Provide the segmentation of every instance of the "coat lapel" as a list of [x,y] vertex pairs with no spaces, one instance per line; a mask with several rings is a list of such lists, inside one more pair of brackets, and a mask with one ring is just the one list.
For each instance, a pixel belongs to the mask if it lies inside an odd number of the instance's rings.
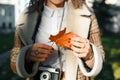
[[68,3],[68,12],[67,25],[68,23],[67,29],[68,33],[69,31],[73,32],[78,35],[84,38],[87,38],[88,36],[89,28],[91,21],[90,17],[91,13],[84,4],[83,7],[78,9],[74,9],[72,6],[71,8],[72,4],[70,3]]
[[[70,0],[68,2],[68,12],[67,25],[68,23],[67,28],[67,32],[73,32],[83,38],[87,38],[88,36],[90,25],[91,21],[90,17],[91,13],[84,4],[83,7],[78,9],[74,9],[72,3],[71,4]],[[65,72],[66,76],[66,80],[76,80],[76,75],[78,67],[78,63],[77,60],[78,58],[74,56],[70,50],[68,50],[66,56],[66,74]]]
[[28,13],[28,10],[25,10],[25,11],[21,16],[18,22],[16,30],[18,33],[22,41],[25,45],[32,44],[33,42],[32,37],[34,33],[35,26],[37,22],[38,17],[38,13],[36,12],[34,12]]

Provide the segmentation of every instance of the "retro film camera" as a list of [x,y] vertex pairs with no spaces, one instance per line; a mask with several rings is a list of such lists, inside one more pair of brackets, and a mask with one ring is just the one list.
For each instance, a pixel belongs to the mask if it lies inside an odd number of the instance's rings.
[[39,67],[39,74],[40,72],[39,77],[40,75],[39,80],[60,80],[60,69],[58,68],[53,68],[43,67]]

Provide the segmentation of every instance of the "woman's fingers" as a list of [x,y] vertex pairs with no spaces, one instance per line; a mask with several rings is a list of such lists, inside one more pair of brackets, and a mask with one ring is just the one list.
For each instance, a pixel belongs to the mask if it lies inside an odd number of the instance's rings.
[[34,44],[34,46],[38,47],[36,48],[41,48],[49,50],[52,50],[53,48],[53,47],[46,44],[38,43]]
[[89,40],[86,39],[79,36],[74,36],[70,39],[73,41],[74,41],[78,42],[76,41],[83,43],[85,43],[89,41]]
[[85,46],[85,44],[81,43],[80,42],[71,40],[70,43],[74,46],[81,48],[84,48]]
[[37,43],[33,45],[30,55],[30,60],[37,62],[42,62],[46,60],[50,53],[52,53],[53,49],[51,46],[44,44]]
[[77,53],[88,53],[89,52],[88,49],[84,48],[77,47],[75,46],[71,46],[72,51],[76,52]]
[[86,57],[89,53],[90,48],[90,44],[89,40],[82,38],[78,36],[73,36],[75,37],[72,37],[70,41],[71,45],[71,50],[72,50],[74,55],[78,57],[82,58]]
[[30,59],[33,61],[41,62],[46,60],[50,53],[50,51],[46,50],[41,50],[44,52],[32,52],[30,56]]
[[73,54],[78,57],[81,58],[85,58],[87,55],[87,53],[77,53],[74,51],[73,50]]
[[38,48],[38,50],[37,51],[41,54],[49,54],[54,50],[50,49],[50,50],[42,48]]

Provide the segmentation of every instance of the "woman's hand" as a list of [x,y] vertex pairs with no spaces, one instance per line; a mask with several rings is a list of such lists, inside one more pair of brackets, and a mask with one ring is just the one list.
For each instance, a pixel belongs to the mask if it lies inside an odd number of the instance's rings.
[[44,44],[39,43],[35,43],[32,47],[31,52],[27,54],[29,54],[28,59],[30,61],[38,62],[42,62],[46,60],[50,53],[52,53],[53,49],[52,46],[51,46]]
[[71,48],[73,52],[74,55],[80,58],[82,58],[86,60],[89,59],[90,56],[93,55],[92,52],[89,40],[85,39],[75,35],[75,37],[74,35],[71,39],[70,37]]

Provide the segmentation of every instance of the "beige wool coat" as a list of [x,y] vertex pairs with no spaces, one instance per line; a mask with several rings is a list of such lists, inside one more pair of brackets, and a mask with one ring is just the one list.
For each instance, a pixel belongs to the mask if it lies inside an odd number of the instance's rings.
[[[103,47],[101,41],[99,28],[97,22],[97,21],[94,15],[86,6],[87,5],[83,5],[83,7],[78,9],[74,9],[71,3],[72,2],[68,2],[68,17],[67,21],[68,23],[67,30],[68,32],[71,31],[80,36],[84,38],[85,38],[89,39],[93,46],[94,45],[96,50],[97,49],[98,49],[100,53],[100,55],[97,50],[96,54],[98,53],[100,57],[100,58],[98,56],[98,60],[100,59],[102,61],[98,64],[102,64],[100,65],[95,65],[95,71],[92,71],[92,69],[90,75],[88,71],[88,74],[84,69],[86,68],[80,63],[84,63],[86,62],[82,62],[81,59],[78,58],[74,56],[70,50],[67,50],[66,61],[66,67],[65,76],[65,80],[87,80],[89,76],[96,76],[101,71],[102,67],[103,60],[104,58],[104,52]],[[13,49],[11,50],[11,54],[10,61],[11,67],[13,71],[13,72],[17,73],[20,77],[29,78],[33,77],[37,72],[39,65],[39,63],[35,63],[31,65],[29,64],[27,67],[25,60],[26,53],[30,51],[30,49],[34,43],[34,40],[32,39],[35,29],[38,17],[39,17],[39,15],[37,11],[31,12],[29,12],[29,8],[28,8],[24,10],[19,19],[17,25],[16,23],[15,41]],[[90,64],[93,64],[93,69],[94,67],[94,63],[97,63],[99,62],[92,60],[94,61]],[[31,69],[30,71],[29,73],[29,69]],[[95,58],[94,56],[93,58]],[[102,56],[102,60],[101,59]],[[79,67],[79,71],[78,69]],[[82,68],[82,72],[81,70]],[[30,67],[32,68],[29,68]]]

